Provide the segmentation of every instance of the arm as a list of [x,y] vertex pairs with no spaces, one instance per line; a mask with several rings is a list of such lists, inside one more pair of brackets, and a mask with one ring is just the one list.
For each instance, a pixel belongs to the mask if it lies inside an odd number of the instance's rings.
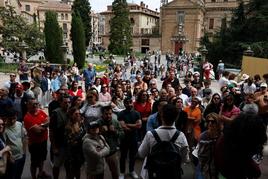
[[142,158],[144,158],[149,154],[150,150],[150,142],[149,138],[150,140],[150,134],[152,137],[152,133],[148,131],[145,136],[143,140],[141,145],[140,146],[138,150],[138,156]]
[[135,124],[126,124],[127,127],[133,129],[140,129],[142,124],[142,122],[140,118],[139,120],[137,120]]

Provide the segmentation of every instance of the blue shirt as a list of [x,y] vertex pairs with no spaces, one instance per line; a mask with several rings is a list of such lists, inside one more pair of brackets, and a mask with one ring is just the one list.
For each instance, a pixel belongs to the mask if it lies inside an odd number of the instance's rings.
[[148,117],[147,125],[146,127],[146,131],[151,131],[159,127],[160,126],[158,120],[158,112],[157,112],[153,114]]
[[85,69],[83,73],[83,75],[85,79],[85,83],[88,84],[92,84],[93,81],[96,75],[96,73],[94,69]]

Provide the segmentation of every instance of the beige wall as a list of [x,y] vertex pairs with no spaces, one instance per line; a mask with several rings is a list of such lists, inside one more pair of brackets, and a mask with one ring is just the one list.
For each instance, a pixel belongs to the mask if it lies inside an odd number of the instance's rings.
[[[40,4],[42,4],[42,2],[40,1],[33,1],[23,0],[21,1],[22,7],[21,6],[22,11],[25,11],[30,14],[33,15],[35,13],[37,16],[37,9]],[[26,11],[26,6],[27,5],[31,6],[30,7],[30,11]]]
[[252,57],[248,56],[243,56],[242,63],[241,74],[247,74],[253,77],[254,75],[259,74],[262,78],[263,74],[268,74],[268,59]]

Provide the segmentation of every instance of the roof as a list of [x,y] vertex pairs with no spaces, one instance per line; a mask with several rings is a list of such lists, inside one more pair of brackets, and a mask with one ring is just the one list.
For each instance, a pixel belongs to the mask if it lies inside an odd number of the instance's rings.
[[49,1],[45,3],[40,5],[38,8],[38,10],[47,10],[62,11],[71,11],[71,5],[58,1]]

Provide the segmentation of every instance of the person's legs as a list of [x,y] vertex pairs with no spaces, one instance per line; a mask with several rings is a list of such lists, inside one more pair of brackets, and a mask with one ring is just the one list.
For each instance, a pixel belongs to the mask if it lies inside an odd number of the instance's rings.
[[26,158],[24,154],[22,158],[15,161],[15,168],[16,166],[15,170],[14,174],[15,172],[15,177],[16,179],[20,179],[22,175],[25,162],[25,158]]
[[60,152],[56,154],[54,154],[54,158],[53,173],[53,177],[54,179],[58,179],[60,171],[60,167],[64,164],[65,156],[64,148],[62,148],[58,151]]
[[118,179],[119,175],[118,155],[117,152],[112,155],[106,158],[106,161],[108,165],[111,172],[112,176],[113,179]]
[[120,154],[121,152],[120,161],[120,171],[121,173],[125,173],[125,162],[127,157],[128,149],[128,142],[127,144],[126,140],[122,140],[120,146]]
[[129,144],[130,144],[129,147],[129,172],[133,172],[134,170],[135,164],[135,160],[138,148],[137,141],[132,139]]

